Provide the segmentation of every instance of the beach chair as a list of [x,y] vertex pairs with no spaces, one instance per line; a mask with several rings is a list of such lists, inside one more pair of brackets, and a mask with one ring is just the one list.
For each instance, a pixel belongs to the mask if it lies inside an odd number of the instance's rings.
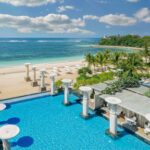
[[51,71],[51,72],[57,74],[55,75],[59,75],[58,71],[59,73],[59,71],[57,67],[53,67]]
[[125,116],[125,123],[131,126],[136,126],[137,124],[136,120],[137,120],[135,116],[134,116],[130,118]]
[[68,74],[72,74],[72,71],[70,67],[69,66],[65,66],[65,72]]
[[145,135],[146,134],[150,134],[150,128],[149,127],[145,127],[144,130]]
[[78,63],[75,67],[76,69],[80,69],[81,67]]
[[146,134],[150,134],[150,122],[146,122],[144,126],[144,133]]

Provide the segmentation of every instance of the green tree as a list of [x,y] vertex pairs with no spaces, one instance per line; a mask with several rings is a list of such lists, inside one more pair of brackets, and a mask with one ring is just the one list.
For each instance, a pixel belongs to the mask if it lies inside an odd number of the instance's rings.
[[111,56],[111,60],[114,65],[118,66],[119,62],[121,59],[121,52],[114,52]]
[[144,51],[143,52],[143,56],[145,57],[145,61],[147,65],[150,61],[150,48],[149,50],[148,45],[149,44],[145,43]]
[[150,36],[141,37],[137,35],[123,35],[125,36],[118,35],[115,35],[107,37],[100,39],[100,40],[99,44],[102,45],[109,45],[120,46],[124,46],[139,47],[144,47],[144,44],[145,42],[149,44],[147,45],[150,46]]
[[103,53],[105,60],[105,62],[109,62],[111,54],[111,53],[109,49],[106,49]]
[[91,53],[87,53],[89,54],[85,55],[85,60],[88,64],[88,66],[90,69],[93,62],[93,55]]
[[103,52],[98,52],[96,55],[96,60],[97,64],[101,66],[102,68],[105,63],[105,59],[106,60]]
[[122,72],[127,72],[128,74],[128,76],[133,76],[137,74],[137,70],[141,69],[143,65],[143,61],[139,54],[135,53],[129,53],[127,58],[126,59],[126,60],[121,61],[121,64],[120,62],[119,67],[124,71]]

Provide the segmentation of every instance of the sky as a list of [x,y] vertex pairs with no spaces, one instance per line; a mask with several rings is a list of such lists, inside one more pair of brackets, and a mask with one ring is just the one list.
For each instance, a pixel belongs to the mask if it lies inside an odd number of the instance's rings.
[[69,37],[73,38],[76,37],[101,37],[107,35],[113,35],[122,34],[120,35],[129,34],[137,34],[142,36],[146,35],[150,35],[150,0],[0,0],[0,37]]

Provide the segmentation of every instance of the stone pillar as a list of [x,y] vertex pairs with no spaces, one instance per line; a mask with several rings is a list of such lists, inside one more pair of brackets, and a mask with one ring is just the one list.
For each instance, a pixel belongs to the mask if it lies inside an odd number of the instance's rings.
[[63,79],[62,81],[64,89],[64,103],[63,101],[64,105],[70,105],[71,103],[69,101],[69,87],[71,84],[72,80],[70,79]]
[[25,79],[27,82],[30,81],[31,81],[31,79],[29,75],[29,65],[30,67],[31,63],[25,63],[26,70],[26,74]]
[[104,99],[106,100],[105,101],[109,104],[110,114],[109,118],[110,116],[110,125],[108,133],[113,136],[117,136],[117,104],[121,103],[121,100],[115,97],[108,97]]
[[36,73],[37,67],[35,66],[32,67],[33,73],[33,80],[31,84],[33,87],[37,86],[38,84],[36,77]]
[[10,145],[8,141],[9,140],[4,140],[6,139],[2,140],[3,146],[3,150],[10,150]]
[[90,87],[86,86],[82,86],[79,88],[83,95],[82,108],[83,106],[82,110],[83,108],[81,115],[82,117],[86,119],[89,118],[88,109],[88,103],[92,90]]
[[55,95],[56,91],[54,90],[56,90],[55,85],[55,80],[56,74],[55,73],[51,73],[50,75],[51,83],[51,87],[50,91],[51,95]]
[[41,69],[40,72],[40,90],[41,92],[46,91],[45,78],[46,70],[45,69]]

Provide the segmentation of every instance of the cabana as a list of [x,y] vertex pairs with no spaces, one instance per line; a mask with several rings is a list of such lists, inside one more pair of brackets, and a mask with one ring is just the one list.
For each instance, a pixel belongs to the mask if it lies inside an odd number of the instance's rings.
[[[136,123],[135,122],[133,123],[141,127],[144,127],[145,123],[148,122],[148,121],[145,116],[145,115],[150,113],[150,98],[147,97],[143,95],[144,91],[148,89],[147,87],[141,86],[137,88],[130,88],[121,92],[117,92],[114,96],[122,100],[122,103],[118,105],[119,114],[120,113],[125,114],[127,120],[131,119],[133,118]],[[102,92],[105,88],[109,86],[109,84],[107,83],[99,83],[101,84],[96,84],[91,86],[94,91],[94,99],[92,100],[94,104],[94,109],[101,108],[102,108],[105,110],[107,110],[108,106],[104,100],[105,98],[110,96],[111,95],[102,94]],[[136,116],[136,120],[135,118]]]
[[[149,114],[150,112],[150,98],[147,97],[133,92],[127,90],[123,90],[123,91],[119,93],[119,92],[114,95],[116,97],[122,100],[122,104],[121,102],[118,106],[122,109],[122,111],[125,115],[128,118],[132,118],[130,117],[136,116],[137,125],[141,127],[144,127],[145,123],[149,121],[145,118],[146,114]],[[100,95],[101,100],[102,99],[106,99],[105,98],[111,95]]]

